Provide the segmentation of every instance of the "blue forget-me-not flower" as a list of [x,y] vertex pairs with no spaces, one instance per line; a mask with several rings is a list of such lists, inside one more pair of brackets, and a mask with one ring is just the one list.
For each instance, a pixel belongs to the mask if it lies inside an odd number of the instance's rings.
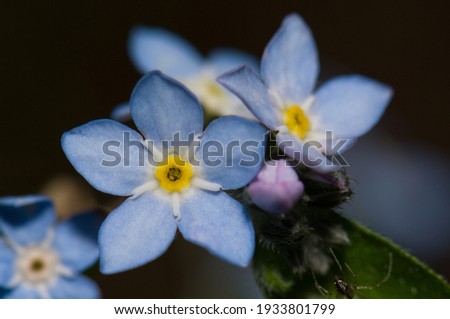
[[98,258],[99,253],[97,241],[98,230],[102,220],[94,211],[81,214],[56,224],[54,207],[49,198],[43,196],[0,197],[0,296],[4,298],[98,298],[100,294],[98,287],[92,280],[79,273],[94,264]]
[[345,75],[330,79],[313,92],[319,72],[319,64],[315,41],[309,28],[300,16],[293,14],[286,17],[278,31],[267,45],[261,60],[261,78],[247,66],[241,66],[219,77],[218,81],[241,99],[257,118],[269,128],[278,132],[276,139],[279,146],[286,154],[319,172],[334,171],[341,168],[326,157],[349,148],[357,138],[372,128],[382,115],[392,96],[391,88],[376,81],[360,75]]
[[[96,120],[65,133],[62,139],[62,146],[68,158],[75,168],[92,186],[105,193],[130,197],[110,214],[101,227],[99,236],[100,254],[100,265],[102,273],[113,273],[137,267],[155,259],[165,252],[173,240],[178,228],[185,239],[203,247],[213,254],[237,265],[244,266],[251,260],[254,250],[254,231],[251,220],[243,206],[221,190],[241,188],[253,179],[263,162],[264,150],[265,128],[256,122],[236,116],[222,117],[212,122],[203,133],[203,110],[197,98],[182,84],[158,71],[153,71],[144,76],[137,84],[133,91],[130,102],[131,115],[141,134],[120,123],[110,119]],[[232,151],[212,159],[207,154],[211,151],[230,150],[229,145],[234,145]],[[130,148],[116,142],[123,141],[125,135],[130,139]],[[188,147],[183,149],[175,147],[176,141],[183,141]],[[253,154],[251,161],[245,147],[245,143],[253,146],[247,149]],[[196,143],[200,144],[194,153],[190,151]],[[113,140],[114,148],[104,149]],[[115,163],[112,154],[121,159]]]
[[[139,26],[131,30],[129,37],[128,49],[131,60],[138,71],[144,74],[153,70],[159,70],[180,81],[193,91],[200,100],[207,113],[220,116],[227,115],[237,115],[252,119],[255,119],[240,100],[219,85],[216,81],[217,76],[241,64],[246,64],[257,70],[257,59],[250,55],[237,50],[225,48],[215,49],[205,58],[197,49],[184,39],[173,33],[164,29]],[[129,118],[129,104],[125,103],[118,106],[112,113],[112,119],[123,120]]]

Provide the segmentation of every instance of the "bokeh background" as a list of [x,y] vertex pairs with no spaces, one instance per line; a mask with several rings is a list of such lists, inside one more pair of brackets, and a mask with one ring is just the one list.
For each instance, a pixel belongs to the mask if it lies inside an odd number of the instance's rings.
[[[1,42],[0,157],[0,195],[12,195],[45,192],[57,197],[58,211],[65,214],[99,204],[108,209],[113,199],[95,191],[79,177],[66,159],[60,147],[60,136],[65,131],[94,119],[108,117],[113,107],[128,99],[134,85],[140,76],[128,59],[126,47],[128,31],[136,24],[163,27],[178,33],[193,43],[204,53],[216,47],[234,47],[259,56],[287,13],[299,12],[312,28],[320,51],[323,79],[338,73],[358,72],[394,86],[395,97],[378,126],[346,154],[356,196],[342,209],[343,213],[359,220],[387,236],[426,262],[445,277],[450,278],[450,211],[449,128],[450,88],[448,7],[445,1],[397,0],[362,1],[358,0],[176,1],[172,0],[150,1],[17,1],[2,2],[0,25]],[[93,274],[107,298],[260,297],[250,269],[239,269],[209,255],[201,249],[185,242],[179,236],[167,253],[155,262],[135,270],[112,276]]]

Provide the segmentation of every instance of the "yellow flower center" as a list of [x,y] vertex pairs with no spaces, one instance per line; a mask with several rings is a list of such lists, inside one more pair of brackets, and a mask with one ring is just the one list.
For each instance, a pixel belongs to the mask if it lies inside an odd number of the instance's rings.
[[34,272],[39,272],[45,268],[45,262],[41,259],[36,259],[32,261],[30,265],[30,270]]
[[156,179],[160,182],[160,187],[169,192],[179,192],[190,185],[190,181],[194,173],[192,167],[190,163],[181,159],[178,155],[172,155],[168,157],[166,164],[162,164],[157,167],[155,171],[155,175]]
[[216,83],[212,81],[207,81],[205,84],[205,86],[206,92],[213,96],[220,96],[224,93],[222,88]]
[[309,120],[299,105],[292,105],[287,108],[284,112],[284,118],[285,124],[291,132],[298,136],[299,138],[304,139],[310,129],[310,122]]

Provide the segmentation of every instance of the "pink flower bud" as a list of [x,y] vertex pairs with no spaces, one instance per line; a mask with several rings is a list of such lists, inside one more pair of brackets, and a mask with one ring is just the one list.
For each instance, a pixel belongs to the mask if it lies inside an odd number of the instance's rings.
[[252,200],[257,206],[266,211],[273,214],[280,214],[288,212],[293,207],[304,191],[304,185],[299,179],[294,169],[284,160],[273,160],[266,163],[253,181],[249,185],[247,189],[249,195]]

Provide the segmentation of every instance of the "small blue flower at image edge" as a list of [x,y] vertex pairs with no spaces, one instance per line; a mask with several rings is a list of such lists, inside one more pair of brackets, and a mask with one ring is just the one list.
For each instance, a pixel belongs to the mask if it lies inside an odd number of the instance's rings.
[[[234,67],[245,64],[258,71],[258,61],[253,56],[235,49],[225,48],[220,48],[213,50],[205,57],[190,43],[176,34],[164,29],[152,27],[136,26],[130,32],[128,42],[128,50],[130,58],[137,70],[143,74],[155,70],[159,70],[180,81],[193,91],[200,100],[207,113],[220,116],[229,115],[236,115],[254,119],[252,115],[240,100],[219,85],[216,81],[216,77]],[[123,103],[115,108],[110,116],[114,119],[120,121],[129,120],[130,114],[128,103]]]
[[[392,89],[384,84],[360,75],[346,75],[333,78],[327,81],[313,93],[319,71],[319,63],[315,41],[309,28],[298,14],[290,14],[284,20],[280,28],[265,48],[261,61],[261,78],[247,66],[240,66],[220,76],[217,81],[238,96],[257,118],[269,128],[278,132],[276,137],[277,143],[284,153],[317,171],[323,173],[339,170],[341,166],[330,161],[326,156],[341,153],[352,146],[358,137],[366,133],[377,123],[392,97]],[[331,132],[331,136],[326,132]]]
[[30,195],[31,196],[7,197],[0,198],[0,298],[17,298],[21,299],[30,298],[100,298],[100,292],[95,282],[79,273],[93,265],[97,261],[99,253],[97,237],[102,218],[96,212],[86,212],[56,224],[54,207],[50,199],[44,196]]
[[[214,121],[203,131],[203,110],[197,98],[182,84],[158,71],[153,71],[142,77],[133,90],[130,103],[132,117],[141,134],[118,122],[109,119],[95,120],[65,133],[62,138],[62,147],[68,159],[79,173],[96,189],[109,194],[130,197],[107,217],[100,230],[99,236],[101,272],[108,274],[123,271],[137,267],[156,259],[167,250],[174,238],[178,228],[185,239],[207,249],[210,253],[238,266],[247,266],[254,253],[255,241],[252,221],[243,206],[223,191],[244,187],[255,177],[264,161],[264,153],[266,129],[258,123],[238,116],[225,116]],[[257,161],[250,165],[241,165],[241,161],[248,158],[241,148],[234,148],[230,156],[224,154],[219,164],[211,165],[205,159],[204,149],[210,144],[219,145],[224,150],[232,143],[254,142],[252,151]],[[166,142],[173,142],[176,136],[190,145],[200,143],[194,154],[164,146]],[[104,145],[113,141],[118,143],[114,150],[120,159],[120,163],[107,164],[111,157],[105,153]],[[131,147],[126,149],[122,143],[125,135],[130,139]],[[159,159],[157,163],[150,161],[150,157]]]

